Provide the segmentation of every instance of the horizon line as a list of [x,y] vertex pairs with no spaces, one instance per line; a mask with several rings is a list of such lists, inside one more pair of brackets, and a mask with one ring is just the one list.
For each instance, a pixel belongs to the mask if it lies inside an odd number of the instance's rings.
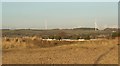
[[[95,28],[93,27],[77,27],[73,28],[50,28],[46,29],[42,28],[0,28],[1,29],[7,29],[12,30],[16,30],[19,29],[17,30],[24,29],[29,29],[42,30],[48,30],[57,29],[61,30],[64,29],[71,29],[84,28]],[[117,29],[120,28],[120,27],[107,27],[102,29],[96,28],[99,30],[103,30],[107,28],[111,28],[115,29],[113,28]]]

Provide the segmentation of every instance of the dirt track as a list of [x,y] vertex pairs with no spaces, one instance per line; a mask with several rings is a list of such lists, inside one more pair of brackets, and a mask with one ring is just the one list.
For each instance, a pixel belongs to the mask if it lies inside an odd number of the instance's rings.
[[3,64],[117,64],[118,62],[118,45],[114,44],[71,44],[71,45],[55,46],[57,47],[44,48],[28,49],[23,49],[21,50],[17,49],[16,51],[16,49],[3,50]]

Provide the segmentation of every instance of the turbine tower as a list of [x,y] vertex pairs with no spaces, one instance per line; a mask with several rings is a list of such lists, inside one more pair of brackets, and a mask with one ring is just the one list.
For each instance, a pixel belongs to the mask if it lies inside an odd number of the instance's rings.
[[45,20],[45,28],[47,31],[47,20]]
[[95,24],[94,22],[95,26],[95,32],[97,30],[97,26],[96,19],[95,20]]

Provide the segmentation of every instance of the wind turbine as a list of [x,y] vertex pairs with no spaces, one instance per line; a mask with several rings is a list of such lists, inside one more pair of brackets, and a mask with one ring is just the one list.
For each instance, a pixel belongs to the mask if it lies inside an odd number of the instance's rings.
[[97,27],[96,18],[95,20],[95,24],[94,22],[95,27],[95,31],[96,31],[98,26]]
[[45,28],[47,31],[47,20],[43,21],[45,22]]

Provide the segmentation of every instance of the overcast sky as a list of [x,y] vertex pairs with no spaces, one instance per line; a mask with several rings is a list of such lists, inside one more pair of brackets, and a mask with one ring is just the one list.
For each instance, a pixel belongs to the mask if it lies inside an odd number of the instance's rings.
[[2,27],[5,28],[33,28],[44,29],[45,27],[45,22],[47,23],[47,27],[51,29],[54,28],[66,28],[83,27],[94,27],[95,20],[99,28],[110,27],[116,27],[118,24],[118,3],[116,2],[3,2],[2,5]]

